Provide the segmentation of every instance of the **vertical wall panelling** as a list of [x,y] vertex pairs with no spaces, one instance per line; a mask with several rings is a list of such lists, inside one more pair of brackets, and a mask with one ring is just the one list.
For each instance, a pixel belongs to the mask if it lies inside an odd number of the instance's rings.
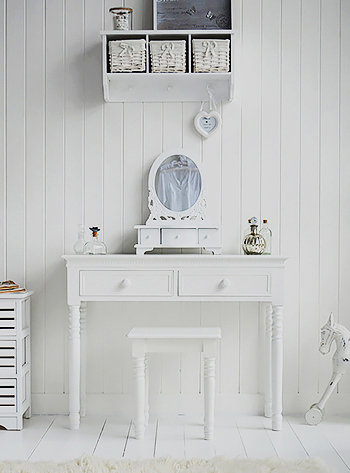
[[[224,253],[240,254],[241,236],[242,232],[240,223],[241,209],[241,123],[241,69],[239,65],[241,60],[241,47],[242,29],[240,0],[234,0],[233,5],[234,27],[238,33],[234,40],[234,62],[231,66],[235,72],[234,103],[222,104],[221,147],[222,158],[221,171],[222,241]],[[220,308],[221,316],[220,324],[223,336],[221,341],[220,382],[219,389],[221,393],[231,392],[237,394],[240,389],[240,349],[239,340],[240,328],[239,324],[240,316],[240,304],[223,303]]]
[[[340,112],[339,116],[340,122],[339,136],[340,148],[340,180],[339,184],[340,196],[340,230],[339,245],[338,249],[339,253],[339,322],[350,329],[350,316],[349,312],[350,302],[350,293],[349,289],[350,283],[349,265],[350,257],[350,249],[348,243],[348,236],[350,233],[350,161],[349,157],[350,151],[350,136],[349,132],[350,126],[350,56],[349,52],[350,44],[350,6],[349,2],[341,0],[340,25],[341,36],[339,61],[340,69]],[[348,399],[348,394],[350,391],[350,377],[348,376],[341,381],[340,390],[346,394],[345,398]]]
[[[335,1],[331,3],[323,1],[321,5],[321,52],[320,63],[321,67],[320,112],[320,279],[319,328],[324,324],[330,312],[338,314],[338,278],[339,256],[338,252],[339,230],[339,92],[339,33],[340,1]],[[320,391],[324,389],[331,373],[329,357],[320,356]]]
[[[46,241],[45,249],[46,253],[45,260],[46,265],[45,284],[45,393],[58,393],[63,391],[64,359],[65,319],[67,311],[64,304],[65,292],[65,271],[60,257],[64,251],[64,231],[65,181],[64,177],[65,167],[65,95],[66,91],[65,76],[65,47],[64,43],[66,26],[65,21],[65,2],[63,0],[54,2],[46,2],[46,49],[45,53],[46,65],[45,75],[46,79],[46,136],[45,140],[46,148],[46,182],[45,186],[46,194],[45,219],[46,225],[45,233]],[[55,343],[52,343],[52,333],[55,333]],[[57,344],[62,348],[57,351]]]
[[148,201],[148,178],[150,169],[154,161],[162,152],[162,103],[145,103],[143,111],[143,134],[144,138],[143,143],[143,157],[142,180],[142,189],[141,202],[140,204],[142,208],[142,220],[138,222],[144,224],[149,216]]
[[[17,2],[3,1],[0,14],[0,278],[13,278],[35,290],[32,305],[33,367],[32,371],[34,410],[38,413],[66,412],[68,330],[63,253],[72,253],[78,224],[98,225],[110,253],[133,253],[136,236],[133,226],[147,220],[148,172],[153,161],[162,151],[183,146],[202,161],[208,182],[208,216],[212,224],[221,224],[224,253],[240,253],[242,234],[251,215],[268,219],[273,231],[273,252],[288,255],[284,320],[284,412],[304,412],[329,380],[331,357],[319,357],[319,329],[331,309],[342,324],[349,326],[349,295],[350,169],[349,162],[350,92],[350,2],[343,0],[233,0],[235,37],[234,44],[234,102],[217,105],[222,116],[222,127],[206,140],[195,131],[192,123],[201,103],[104,103],[102,94],[100,29],[113,29],[109,8],[116,5],[113,0],[29,0]],[[262,397],[250,395],[261,392],[261,351],[264,332],[263,305],[240,303],[88,303],[88,413],[100,409],[129,409],[133,382],[132,360],[127,332],[135,325],[220,325],[222,332],[217,369],[218,409],[234,408],[230,397],[236,394],[242,404],[257,412]],[[178,412],[197,406],[189,402],[201,389],[202,374],[199,357],[191,354],[150,357],[151,409],[172,408],[174,396],[179,396]],[[134,28],[151,29],[152,0],[120,1],[120,5],[133,7]],[[327,406],[327,411],[349,412],[350,377],[346,376]]]
[[302,2],[301,21],[301,153],[300,212],[300,354],[302,365],[300,372],[300,390],[316,394],[318,386],[318,372],[316,368],[318,361],[318,346],[319,336],[317,328],[319,319],[319,260],[320,242],[319,233],[320,229],[319,222],[320,205],[319,196],[319,178],[320,170],[319,163],[320,141],[320,0],[312,0],[308,2]]
[[6,240],[7,231],[6,228],[6,175],[6,119],[7,115],[6,102],[6,2],[3,2],[0,11],[0,95],[0,279],[3,280],[6,278],[6,265],[7,261]]
[[18,2],[7,2],[7,49],[6,53],[7,77],[6,89],[7,119],[6,156],[7,182],[12,184],[7,186],[7,276],[17,281],[21,284],[25,284],[25,131],[25,51],[25,1]]
[[[241,77],[242,82],[245,86],[241,93],[242,107],[242,153],[241,158],[242,162],[241,215],[242,229],[247,228],[247,220],[254,215],[259,219],[260,201],[261,120],[261,3],[254,0],[248,0],[241,3],[242,13],[242,33],[241,42],[242,46]],[[241,309],[240,326],[240,388],[242,393],[258,392],[258,353],[253,347],[259,346],[259,308],[257,304],[240,304]]]
[[[65,88],[64,119],[65,126],[64,131],[65,141],[64,145],[65,165],[65,234],[64,249],[65,253],[73,253],[73,245],[77,238],[77,228],[79,224],[84,224],[84,184],[83,180],[84,174],[84,140],[84,88],[82,82],[84,75],[84,4],[82,0],[65,1],[65,26],[64,49],[65,58],[64,73]],[[65,338],[65,352],[66,366],[64,384],[68,385],[68,371],[67,367],[68,359],[68,347],[67,338]],[[68,316],[63,317],[65,333],[68,329]]]
[[280,107],[281,77],[280,72],[281,50],[281,0],[267,0],[262,3],[262,30],[261,41],[262,67],[261,86],[262,90],[261,97],[261,205],[260,219],[267,219],[274,236],[273,243],[273,250],[277,255],[279,251],[280,181],[280,128],[281,124]]
[[[300,2],[282,2],[281,32],[282,36],[281,43],[282,47],[281,64],[281,197],[281,225],[280,248],[281,254],[288,254],[286,277],[285,283],[287,290],[285,296],[284,318],[283,322],[285,335],[284,342],[284,370],[288,375],[290,388],[286,395],[295,396],[299,388],[299,380],[298,375],[302,362],[299,357],[299,283],[300,207],[299,199],[300,177],[300,40],[301,36],[300,25]],[[290,357],[287,353],[294,353],[295,357]],[[274,240],[278,237],[274,231]]]
[[46,168],[45,137],[46,130],[45,91],[45,1],[27,0],[26,43],[26,193],[26,248],[26,286],[35,291],[35,295],[31,298],[31,310],[36,315],[32,319],[32,345],[38,348],[32,351],[32,362],[36,369],[32,373],[32,388],[34,392],[44,392],[44,365],[45,353],[44,349],[45,331],[45,237],[46,233],[45,224],[45,194],[46,190],[45,173]]
[[[105,231],[103,218],[104,198],[104,174],[103,170],[104,146],[103,138],[104,108],[101,84],[101,47],[99,39],[99,32],[103,26],[103,2],[91,0],[85,0],[84,5],[84,74],[83,79],[85,107],[84,111],[85,117],[84,154],[85,158],[84,165],[84,185],[85,221],[86,227],[97,226],[102,229],[98,236],[103,240]],[[88,343],[88,365],[93,367],[88,371],[87,380],[88,392],[98,393],[103,391],[104,374],[102,369],[104,358],[104,312],[98,305],[90,303],[88,307],[87,335]],[[87,230],[88,239],[91,239],[91,232]],[[96,373],[93,377],[91,372]]]

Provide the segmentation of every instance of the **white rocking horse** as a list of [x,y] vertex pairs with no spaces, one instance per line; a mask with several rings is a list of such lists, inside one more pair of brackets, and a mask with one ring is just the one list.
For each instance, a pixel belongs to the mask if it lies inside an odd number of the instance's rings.
[[326,388],[324,393],[319,402],[312,405],[305,415],[306,421],[311,425],[316,425],[320,423],[323,417],[324,411],[324,407],[330,396],[334,390],[342,376],[345,373],[350,360],[350,330],[334,321],[332,312],[327,322],[321,329],[321,341],[319,351],[323,354],[329,353],[331,348],[332,343],[335,339],[336,345],[336,350],[332,358],[333,364],[333,373],[330,381]]

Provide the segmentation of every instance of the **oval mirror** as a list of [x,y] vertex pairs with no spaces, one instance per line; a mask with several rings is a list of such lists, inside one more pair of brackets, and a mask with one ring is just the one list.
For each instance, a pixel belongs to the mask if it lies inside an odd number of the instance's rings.
[[187,156],[179,154],[174,154],[162,161],[157,170],[155,178],[155,191],[160,202],[168,209],[174,212],[182,212],[187,210],[194,206],[200,195],[202,187],[201,174],[196,164]]

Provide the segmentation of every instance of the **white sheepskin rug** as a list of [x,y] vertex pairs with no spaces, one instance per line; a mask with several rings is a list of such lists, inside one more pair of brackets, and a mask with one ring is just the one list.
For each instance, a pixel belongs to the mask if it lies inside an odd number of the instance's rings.
[[222,457],[216,457],[210,460],[198,459],[187,460],[183,459],[164,458],[135,461],[128,460],[104,459],[85,455],[75,460],[61,463],[49,462],[7,461],[0,462],[0,473],[7,473],[128,473],[247,473],[331,473],[332,471],[322,460],[314,459],[305,459],[296,461],[290,460],[269,459],[263,460],[241,459],[229,459]]

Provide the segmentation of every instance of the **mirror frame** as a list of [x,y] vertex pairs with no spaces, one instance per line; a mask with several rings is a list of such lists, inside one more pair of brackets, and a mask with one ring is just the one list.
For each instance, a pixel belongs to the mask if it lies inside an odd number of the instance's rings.
[[[148,185],[149,192],[148,197],[148,206],[150,211],[150,215],[146,223],[147,225],[162,226],[176,225],[177,226],[200,226],[207,221],[205,213],[206,208],[205,187],[205,181],[202,164],[185,149],[178,148],[165,151],[156,158],[151,167],[149,172]],[[176,155],[182,155],[188,157],[197,167],[201,176],[201,189],[198,198],[192,207],[183,211],[173,211],[165,207],[156,193],[155,182],[158,169],[165,160]]]

